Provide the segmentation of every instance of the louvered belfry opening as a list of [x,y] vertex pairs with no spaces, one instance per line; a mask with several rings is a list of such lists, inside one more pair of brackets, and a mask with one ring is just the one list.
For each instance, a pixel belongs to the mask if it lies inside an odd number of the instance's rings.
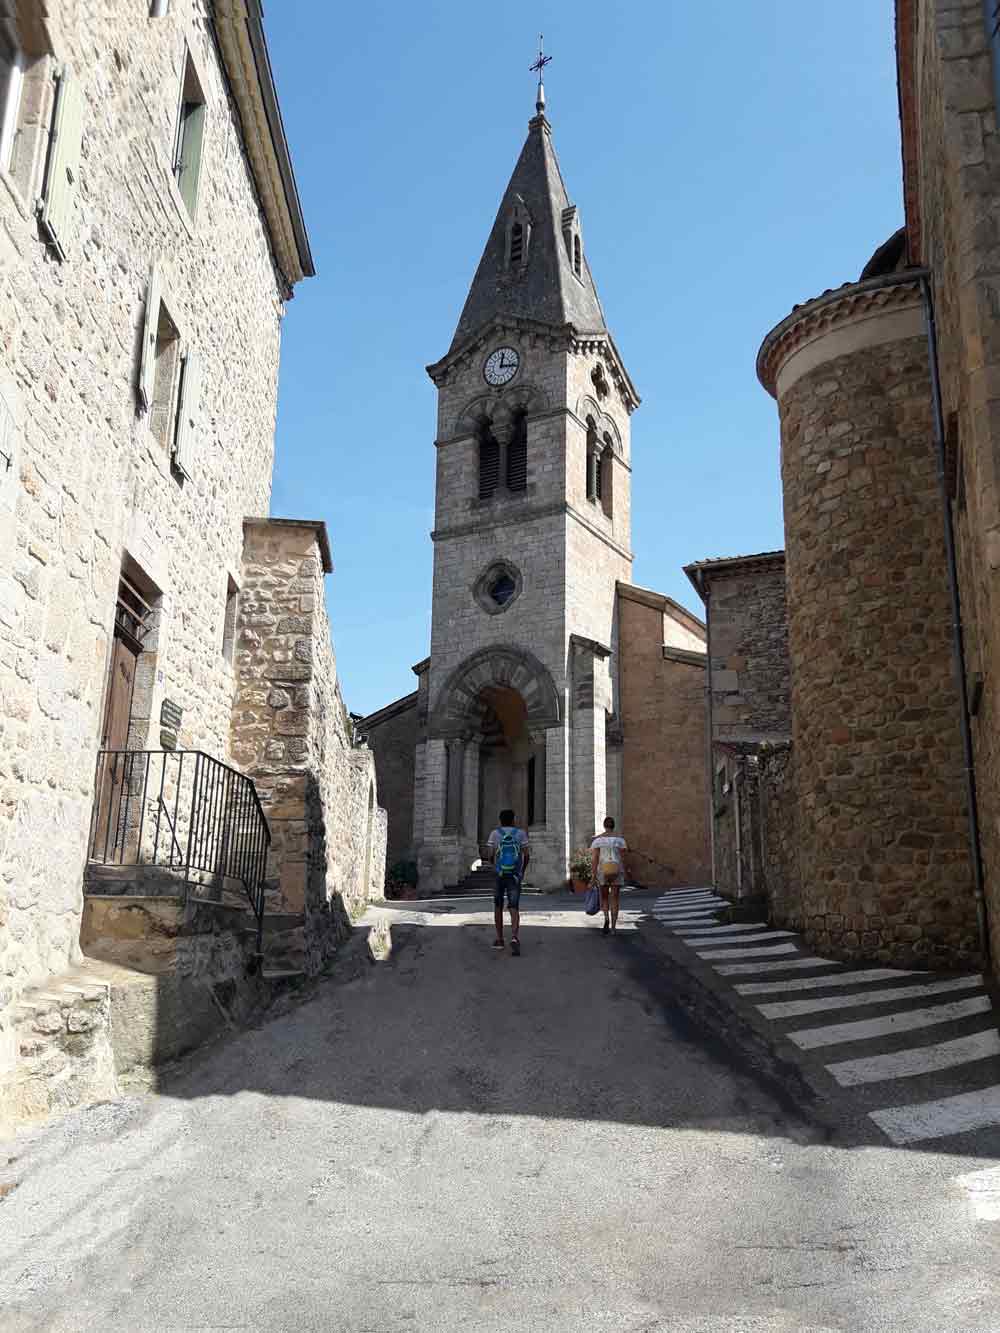
[[524,244],[524,232],[522,224],[516,221],[512,226],[511,230],[510,251],[510,263],[513,265],[521,263],[523,258]]
[[487,500],[493,497],[499,483],[500,447],[489,428],[488,424],[484,423],[479,426],[478,434],[479,446],[479,500]]
[[525,491],[527,484],[527,425],[526,414],[522,411],[517,416],[508,450],[506,483],[509,491]]

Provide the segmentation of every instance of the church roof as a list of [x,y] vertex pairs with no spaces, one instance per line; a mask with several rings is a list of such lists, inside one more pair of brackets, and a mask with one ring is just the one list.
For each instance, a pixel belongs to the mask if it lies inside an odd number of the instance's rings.
[[[487,322],[499,316],[521,317],[560,327],[571,323],[578,331],[606,332],[605,318],[584,250],[582,254],[581,273],[577,278],[564,232],[579,226],[562,177],[552,141],[551,128],[543,113],[530,120],[528,135],[505,192],[469,292],[450,348],[453,352]],[[507,228],[512,212],[519,205],[527,214],[531,229],[527,263],[520,267],[507,264]]]

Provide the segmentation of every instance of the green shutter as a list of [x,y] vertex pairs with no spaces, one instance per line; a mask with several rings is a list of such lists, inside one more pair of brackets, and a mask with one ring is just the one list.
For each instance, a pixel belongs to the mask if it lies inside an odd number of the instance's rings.
[[157,263],[153,261],[148,282],[139,369],[138,389],[141,406],[149,413],[153,402],[156,359],[156,346],[162,291],[162,284]]
[[82,88],[65,65],[59,77],[53,119],[49,164],[42,204],[41,223],[60,260],[67,259],[75,228],[84,105]]
[[176,433],[173,458],[174,466],[189,480],[193,474],[193,460],[195,444],[195,418],[198,410],[200,393],[200,360],[196,354],[189,352],[184,358],[180,385]]
[[182,105],[179,135],[179,158],[176,169],[178,187],[189,214],[193,218],[195,214],[200,171],[205,112],[205,107],[203,103],[185,101]]

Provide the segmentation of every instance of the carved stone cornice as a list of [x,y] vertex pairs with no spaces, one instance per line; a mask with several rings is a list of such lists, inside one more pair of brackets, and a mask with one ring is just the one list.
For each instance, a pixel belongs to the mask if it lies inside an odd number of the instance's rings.
[[782,367],[799,348],[835,329],[878,314],[904,310],[921,302],[919,279],[924,271],[911,269],[854,283],[847,283],[793,309],[791,313],[766,336],[758,353],[756,367],[759,381],[772,396],[777,397],[777,379]]

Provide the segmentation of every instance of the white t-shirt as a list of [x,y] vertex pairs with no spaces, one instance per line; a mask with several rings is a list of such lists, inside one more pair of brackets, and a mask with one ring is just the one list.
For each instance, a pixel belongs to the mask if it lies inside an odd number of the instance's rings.
[[603,862],[616,862],[619,868],[618,873],[619,877],[623,877],[624,869],[622,853],[628,850],[626,841],[622,836],[611,834],[603,834],[595,837],[592,842],[591,849],[598,849],[598,873]]

